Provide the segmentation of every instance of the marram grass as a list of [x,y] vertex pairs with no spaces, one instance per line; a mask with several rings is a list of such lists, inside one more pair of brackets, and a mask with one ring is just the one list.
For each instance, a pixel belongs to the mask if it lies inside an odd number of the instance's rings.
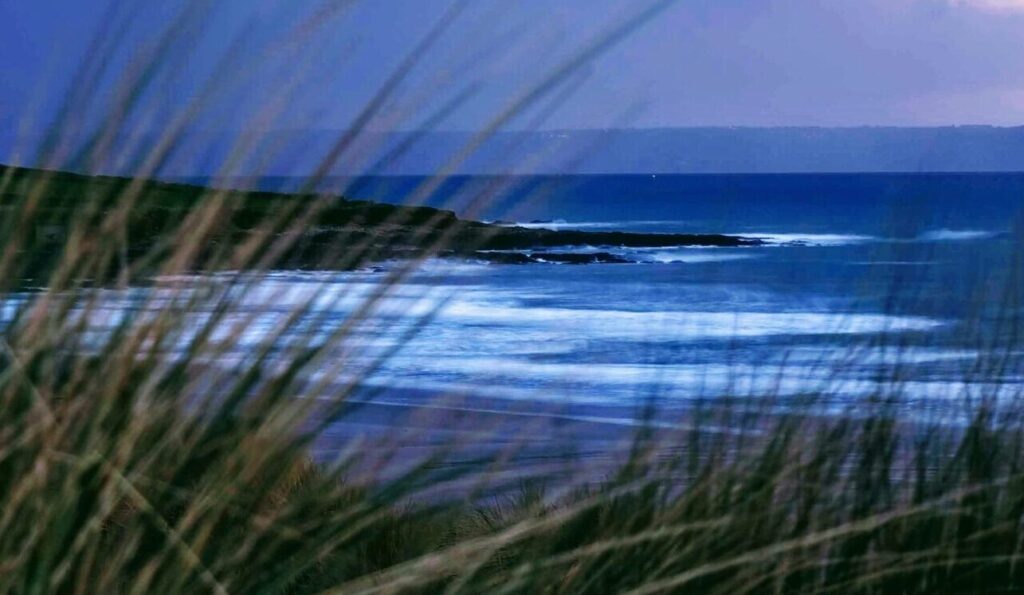
[[[382,87],[304,185],[305,199],[267,209],[251,209],[259,194],[207,189],[184,205],[160,200],[167,187],[149,182],[172,156],[208,93],[173,117],[156,143],[121,148],[132,174],[120,180],[94,178],[72,189],[60,173],[0,169],[3,301],[0,370],[0,591],[14,593],[730,593],[892,593],[1023,592],[1024,418],[1018,391],[965,395],[945,416],[908,421],[896,355],[888,383],[844,412],[824,411],[829,388],[796,403],[769,394],[750,401],[719,395],[682,413],[679,431],[639,430],[611,470],[570,485],[561,476],[524,477],[519,488],[491,480],[512,464],[498,454],[466,467],[445,466],[446,445],[395,469],[374,466],[381,455],[356,442],[338,460],[313,462],[312,447],[325,429],[355,407],[349,400],[373,366],[355,369],[338,356],[421,261],[452,240],[432,214],[417,222],[411,210],[392,210],[378,225],[411,225],[424,250],[386,274],[348,320],[305,344],[287,340],[290,326],[323,332],[318,291],[293,304],[257,347],[235,361],[227,357],[260,312],[236,315],[250,288],[308,244],[312,228],[336,202],[318,190],[419,59],[413,54]],[[125,123],[147,109],[143,98],[181,43],[181,23],[173,23],[136,73],[126,75],[99,125],[70,141],[64,137],[102,72],[105,38],[81,69],[81,79],[36,159],[39,165],[87,170],[111,157]],[[999,304],[996,330],[964,381],[1004,378],[1019,346],[1020,262],[1010,257],[1003,287],[985,298]],[[510,102],[475,143],[540,101],[589,61],[665,4],[658,4],[606,32]],[[316,245],[315,260],[326,268],[355,268],[374,259],[374,235]],[[302,42],[315,21],[347,9],[340,1],[295,27]],[[446,15],[416,49],[424,53],[457,15]],[[151,307],[112,309],[127,294]],[[259,153],[240,138],[238,153]]]
[[[283,220],[275,211],[229,242],[207,218],[224,217],[213,189],[165,232],[178,240],[161,244],[160,274],[145,281],[117,273],[149,255],[119,253],[116,234],[103,234],[111,217],[131,221],[118,210],[82,206],[62,247],[45,252],[54,260],[50,285],[9,282],[2,346],[0,457],[0,581],[7,592],[160,593],[559,592],[1013,592],[1022,588],[1020,526],[1024,513],[1023,416],[1015,390],[965,396],[945,415],[907,419],[895,344],[890,381],[845,412],[825,411],[828,389],[795,403],[765,394],[753,400],[721,397],[698,402],[682,416],[683,430],[638,432],[617,470],[572,487],[556,476],[524,478],[521,487],[431,492],[443,484],[482,486],[509,462],[499,457],[454,470],[443,465],[445,449],[382,476],[368,475],[358,443],[339,460],[314,464],[309,449],[330,421],[344,418],[359,378],[342,384],[309,381],[308,371],[346,368],[330,358],[373,317],[373,303],[402,285],[404,267],[391,271],[355,314],[323,339],[304,345],[284,341],[286,328],[316,314],[317,291],[296,305],[253,353],[227,367],[209,365],[228,352],[250,321],[230,316],[266,269],[259,261],[302,236],[289,231],[308,222],[305,206]],[[994,297],[1000,324],[965,379],[1000,378],[1016,359],[1018,278],[1011,258],[1004,288]],[[10,207],[28,225],[54,211],[33,207],[60,195],[60,175],[41,175],[15,193],[26,198]],[[162,305],[111,315],[110,298],[134,284],[145,290],[140,298]],[[8,271],[23,271],[41,261],[30,234],[25,249],[8,251]],[[242,262],[245,274],[194,276],[193,270],[221,270],[203,258]],[[135,186],[96,180],[94,201],[108,201]],[[199,250],[190,236],[204,229],[218,250]]]

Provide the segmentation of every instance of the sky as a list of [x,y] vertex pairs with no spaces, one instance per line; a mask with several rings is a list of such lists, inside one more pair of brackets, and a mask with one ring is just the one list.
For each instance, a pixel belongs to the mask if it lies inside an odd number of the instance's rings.
[[[961,124],[1024,125],[1024,0],[679,0],[550,89],[504,126],[555,129],[696,126],[923,126]],[[418,58],[367,125],[376,129],[416,129],[442,111],[433,128],[480,130],[597,37],[641,9],[644,2],[629,0],[469,0],[463,11],[449,14],[456,0],[367,0],[331,13],[310,0],[225,0],[183,22],[180,34],[162,55],[166,66],[143,94],[147,108],[126,118],[141,128],[162,125],[202,97],[204,126],[215,128],[343,129],[350,126],[390,74],[412,53]],[[85,122],[115,105],[126,79],[136,76],[186,0],[124,2],[108,13],[100,0],[0,0],[0,130],[42,130],[69,98],[75,75],[88,70],[91,38],[117,43],[106,58],[103,82],[79,110]],[[414,49],[447,14],[454,16],[438,40],[422,53]],[[212,79],[223,86],[214,99],[204,98]],[[239,51],[225,66],[220,62],[232,47]]]

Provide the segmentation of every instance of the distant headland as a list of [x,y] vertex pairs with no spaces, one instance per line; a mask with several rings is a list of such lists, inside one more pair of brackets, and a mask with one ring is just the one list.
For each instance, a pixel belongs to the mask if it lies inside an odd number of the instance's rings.
[[[222,207],[212,212],[214,232],[203,250],[239,246],[262,233],[266,239],[296,232],[295,224],[285,222],[286,212],[305,212],[298,237],[275,262],[275,266],[300,269],[348,269],[386,260],[432,257],[456,257],[503,264],[555,263],[572,264],[626,263],[628,259],[605,252],[577,253],[559,248],[578,246],[641,247],[678,247],[687,246],[732,247],[758,245],[759,240],[724,234],[671,234],[539,229],[510,225],[499,225],[461,219],[453,211],[421,206],[400,206],[334,196],[215,189],[196,185],[0,166],[0,180],[4,181],[0,195],[0,213],[21,213],[28,201],[35,201],[30,229],[22,230],[39,249],[35,254],[58,254],[75,225],[82,223],[82,217],[98,218],[123,206],[122,196],[135,194],[130,212],[124,219],[125,257],[132,263],[143,263],[171,240],[179,225],[205,201],[214,197]],[[31,267],[37,275],[49,267],[42,260]]]

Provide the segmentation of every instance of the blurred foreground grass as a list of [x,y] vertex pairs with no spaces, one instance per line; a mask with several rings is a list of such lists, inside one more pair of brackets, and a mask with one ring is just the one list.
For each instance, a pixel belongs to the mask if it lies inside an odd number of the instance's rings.
[[[322,182],[392,98],[409,71],[458,14],[445,14],[374,95],[303,186],[308,199],[253,210],[253,194],[204,189],[188,205],[160,199],[168,187],[149,183],[171,159],[209,94],[165,117],[159,138],[115,151],[131,122],[152,120],[144,98],[192,42],[188,10],[155,42],[135,73],[117,77],[118,94],[95,93],[115,42],[103,31],[32,165],[94,171],[111,162],[130,165],[123,181],[99,180],[72,189],[56,171],[26,180],[13,168],[0,170],[2,317],[0,371],[0,591],[15,593],[663,593],[892,593],[1021,592],[1024,507],[1024,417],[1017,388],[994,395],[967,391],[948,417],[906,419],[902,413],[922,405],[905,401],[897,349],[879,390],[841,412],[822,413],[819,394],[780,409],[773,394],[740,406],[727,395],[686,411],[680,431],[639,428],[613,471],[571,486],[558,476],[524,477],[516,490],[490,480],[511,465],[500,455],[481,455],[475,466],[445,467],[446,445],[395,470],[367,466],[368,447],[355,441],[334,461],[313,463],[309,449],[327,428],[353,411],[349,398],[374,365],[346,375],[345,345],[374,322],[375,309],[426,258],[450,245],[443,212],[390,210],[377,223],[403,226],[427,248],[385,273],[348,319],[332,326],[319,317],[324,294],[315,292],[284,308],[284,316],[244,358],[227,358],[260,312],[239,308],[249,289],[299,251],[305,259],[353,269],[373,260],[372,236],[304,246],[309,224],[331,207],[317,194]],[[564,89],[581,67],[668,4],[656,2],[587,43],[518,96],[481,131],[480,140]],[[1010,257],[1006,285],[981,298],[1000,304],[995,336],[963,379],[982,386],[1014,374],[1020,327],[1019,258]],[[298,22],[282,57],[290,66],[320,23],[350,3],[329,1],[327,11]],[[254,150],[244,137],[221,173],[227,175]],[[111,298],[126,294],[150,307],[112,308]],[[291,342],[286,331],[297,325],[318,340]],[[79,125],[97,111],[102,115],[92,130]],[[461,480],[463,491],[434,489]],[[233,271],[229,276],[196,276],[196,272]],[[226,223],[245,219],[245,235]],[[223,70],[241,71],[230,54]],[[54,216],[74,210],[55,228]]]
[[[839,412],[818,406],[828,391],[794,402],[768,393],[751,402],[722,395],[695,403],[672,432],[639,423],[615,470],[574,484],[556,474],[521,476],[518,488],[493,479],[516,466],[501,454],[481,454],[475,465],[445,466],[448,445],[402,464],[400,447],[370,465],[380,446],[353,442],[337,460],[313,463],[308,452],[322,432],[351,413],[359,376],[345,383],[330,382],[347,369],[337,350],[373,321],[374,305],[401,285],[418,260],[390,269],[350,318],[315,341],[284,340],[293,324],[315,331],[322,292],[308,294],[244,357],[219,365],[260,311],[236,316],[251,286],[271,270],[266,254],[284,254],[316,200],[281,219],[282,208],[264,211],[258,251],[245,241],[220,242],[223,251],[198,249],[219,239],[210,220],[225,217],[219,191],[209,190],[153,241],[165,247],[140,299],[160,308],[112,308],[110,295],[132,290],[133,275],[119,275],[117,223],[130,220],[121,209],[95,209],[95,217],[76,217],[63,247],[46,249],[55,262],[49,287],[27,290],[12,282],[5,301],[0,388],[0,589],[22,593],[288,593],[435,592],[439,593],[778,592],[818,593],[1017,592],[1024,587],[1020,565],[1024,516],[1024,425],[1018,389],[966,391],[944,414],[907,417],[905,412],[933,405],[908,402],[902,387],[898,344],[891,346],[891,366],[875,391]],[[979,387],[999,385],[1017,363],[1019,274],[1011,257],[1007,285],[995,296],[996,332],[963,379]],[[8,281],[39,263],[33,235],[19,232],[47,222],[47,175],[16,191],[5,262]],[[135,184],[98,181],[87,204],[121,199]],[[226,277],[197,275],[225,257],[245,271]],[[436,491],[446,484],[471,487]]]

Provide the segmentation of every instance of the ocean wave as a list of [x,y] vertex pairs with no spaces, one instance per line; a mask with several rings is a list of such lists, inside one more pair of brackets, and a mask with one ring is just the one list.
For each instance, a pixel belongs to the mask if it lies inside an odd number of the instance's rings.
[[640,227],[665,227],[673,229],[682,229],[693,225],[686,222],[678,221],[654,220],[610,221],[573,222],[558,219],[549,221],[513,222],[495,222],[495,224],[508,227],[519,227],[530,229],[571,230],[599,229],[610,230],[628,230]]
[[[602,246],[579,245],[547,248],[544,252],[550,252],[572,254],[587,254],[606,253],[639,263],[662,264],[688,263],[693,264],[730,261],[751,259],[758,256],[748,251],[727,251],[723,248],[703,246],[667,247],[637,247],[625,248],[613,246]],[[523,252],[520,250],[494,250],[488,252],[510,253]]]
[[883,242],[944,242],[967,241],[989,239],[999,236],[1001,232],[989,230],[958,230],[941,228],[926,231],[911,239],[860,234],[825,233],[741,233],[731,234],[760,240],[769,246],[836,246]]
[[[821,404],[838,408],[874,393],[886,383],[868,374],[847,376],[828,366],[816,365],[758,365],[735,363],[651,365],[625,364],[541,364],[498,358],[455,358],[444,362],[421,361],[415,366],[387,370],[387,377],[379,376],[363,380],[364,385],[434,391],[440,395],[467,395],[500,399],[548,401],[561,403],[626,404],[633,402],[638,393],[656,394],[663,403],[682,403],[689,399],[734,396],[792,397],[811,393],[819,395]],[[947,379],[901,381],[900,387],[908,404],[918,401],[954,401],[961,399],[965,390],[984,390],[998,399],[1011,398],[1016,394],[1012,386],[1002,383],[971,383]]]
[[821,312],[748,312],[692,311],[649,312],[635,311],[504,306],[496,303],[476,303],[468,301],[454,301],[444,308],[441,317],[447,321],[462,321],[468,324],[493,324],[519,326],[553,325],[575,335],[596,338],[643,339],[649,341],[710,338],[746,338],[785,335],[807,335],[830,334],[841,335],[933,330],[944,325],[943,321],[925,317]]
[[918,241],[929,242],[960,241],[965,241],[985,239],[989,239],[1001,235],[997,232],[988,230],[955,230],[943,228],[924,232],[916,238]]
[[881,241],[875,236],[856,234],[816,233],[784,233],[762,233],[730,234],[759,240],[769,245],[837,246]]
[[[722,232],[726,235],[737,236],[759,240],[768,246],[840,246],[882,242],[940,242],[981,240],[998,237],[1005,232],[980,229],[961,229],[940,228],[925,231],[914,237],[893,237],[860,233],[847,233],[836,231],[795,232],[787,231],[754,231]],[[694,222],[667,220],[584,221],[569,221],[559,219],[550,221],[514,222],[499,222],[500,225],[515,226],[531,229],[576,230],[635,231],[642,229],[650,233],[654,229],[664,232],[673,233],[718,232],[719,230],[696,230]]]
[[697,264],[717,262],[725,262],[755,258],[755,254],[731,252],[722,253],[704,249],[684,249],[674,250],[661,250],[646,252],[623,252],[622,257],[633,258],[639,262],[666,264],[675,264],[679,263],[690,264]]
[[[860,350],[849,360],[852,336],[885,332],[930,332],[949,323],[930,317],[832,311],[801,301],[802,311],[780,310],[795,305],[792,301],[756,303],[745,294],[727,301],[710,294],[698,302],[681,285],[670,303],[638,304],[626,293],[616,302],[588,300],[595,308],[567,307],[566,293],[593,293],[594,284],[568,287],[541,284],[505,286],[461,280],[456,285],[400,284],[385,292],[367,320],[353,325],[344,342],[332,348],[324,366],[312,372],[312,378],[390,387],[407,387],[490,397],[628,404],[641,395],[656,393],[680,402],[696,396],[805,394],[819,388],[825,395],[870,393],[878,387],[871,367],[892,363],[891,350]],[[282,272],[267,276],[236,296],[235,310],[220,319],[212,340],[233,347],[229,353],[212,354],[210,364],[226,365],[253,356],[256,347],[282,331],[278,345],[303,349],[329,339],[367,299],[376,297],[383,281],[375,274]],[[659,343],[658,350],[675,343],[746,339],[753,345],[770,343],[778,336],[781,351],[796,344],[805,346],[782,356],[765,358],[741,352],[736,362],[637,359],[647,344]],[[950,383],[943,370],[976,357],[973,351],[930,348],[899,352],[900,363],[930,366],[926,374],[903,383],[912,398],[943,398],[965,388]],[[88,313],[92,325],[109,329],[135,308],[155,313],[176,301],[158,288],[98,291],[100,305]],[[634,250],[648,258],[726,258],[737,255],[758,256],[756,250],[678,249]],[[212,313],[191,313],[182,336],[169,347],[183,351]],[[806,336],[846,335],[823,348],[818,340],[800,342]],[[310,303],[311,316],[291,321],[289,312]],[[269,363],[268,373],[276,373],[286,359]],[[428,316],[430,320],[421,332],[411,333]],[[679,349],[679,358],[689,358],[693,350]],[[390,354],[383,366],[376,360],[384,354]],[[772,311],[755,310],[760,304]],[[338,372],[335,362],[345,362]]]

